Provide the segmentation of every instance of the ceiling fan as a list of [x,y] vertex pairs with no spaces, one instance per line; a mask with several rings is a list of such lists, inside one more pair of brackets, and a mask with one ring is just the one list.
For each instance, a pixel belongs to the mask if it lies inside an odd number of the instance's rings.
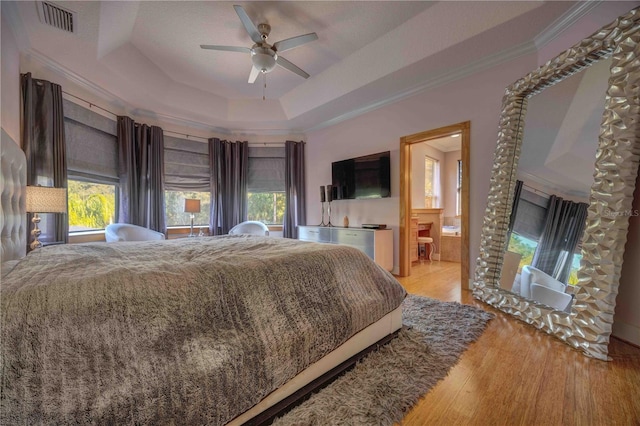
[[279,53],[318,39],[317,33],[311,33],[294,37],[279,41],[271,45],[266,41],[272,28],[267,23],[261,23],[256,27],[243,8],[238,5],[234,5],[233,7],[249,35],[255,44],[250,48],[244,47],[209,45],[201,45],[201,49],[250,53],[253,65],[248,80],[249,83],[254,83],[260,73],[266,74],[270,72],[278,65],[305,78],[309,78],[309,74],[281,56]]

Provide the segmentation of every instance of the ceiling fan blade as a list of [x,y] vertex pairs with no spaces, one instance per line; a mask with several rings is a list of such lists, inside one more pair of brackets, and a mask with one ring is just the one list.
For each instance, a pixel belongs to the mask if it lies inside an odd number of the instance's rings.
[[279,52],[283,52],[299,46],[301,45],[318,39],[317,33],[310,33],[308,34],[302,35],[279,41],[279,42],[274,43],[273,47]]
[[249,76],[248,83],[253,84],[256,80],[260,73],[260,70],[259,70],[254,66],[253,65]]
[[255,25],[242,7],[238,5],[233,5],[234,8],[243,25],[250,36],[254,43],[262,43],[262,38],[260,33]]
[[281,56],[278,56],[276,63],[280,66],[288,70],[297,74],[306,79],[310,76],[310,75],[292,63]]
[[211,45],[200,45],[201,49],[205,49],[223,51],[232,51],[237,52],[250,53],[250,48],[244,47],[227,46]]

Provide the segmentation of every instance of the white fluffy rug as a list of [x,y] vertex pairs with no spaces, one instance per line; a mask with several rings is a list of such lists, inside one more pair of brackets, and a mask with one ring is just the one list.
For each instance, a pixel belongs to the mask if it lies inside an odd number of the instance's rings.
[[450,302],[442,302],[424,297],[409,295],[403,303],[403,327],[397,337],[359,362],[354,368],[314,395],[305,402],[274,422],[275,425],[391,425],[401,420],[415,403],[439,381],[445,377],[467,347],[481,335],[487,323],[494,315],[473,306]]

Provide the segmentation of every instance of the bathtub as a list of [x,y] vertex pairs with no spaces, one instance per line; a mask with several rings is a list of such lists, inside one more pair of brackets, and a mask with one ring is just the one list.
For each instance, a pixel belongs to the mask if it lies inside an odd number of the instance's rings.
[[442,236],[460,236],[461,228],[458,226],[442,226]]

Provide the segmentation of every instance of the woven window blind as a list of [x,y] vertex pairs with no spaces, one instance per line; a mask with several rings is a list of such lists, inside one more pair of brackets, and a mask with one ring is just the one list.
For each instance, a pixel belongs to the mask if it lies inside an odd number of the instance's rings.
[[165,190],[182,191],[210,191],[210,178],[211,174],[209,168],[208,147],[207,143],[191,140],[165,136],[164,141],[165,179],[164,184]]
[[284,147],[249,147],[249,153],[248,176],[248,192],[258,193],[263,192],[283,192],[285,189],[285,151]]

